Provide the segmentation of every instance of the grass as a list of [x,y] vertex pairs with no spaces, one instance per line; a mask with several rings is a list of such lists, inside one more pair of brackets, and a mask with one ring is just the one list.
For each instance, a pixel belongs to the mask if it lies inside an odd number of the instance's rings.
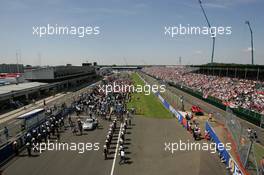
[[[135,108],[136,110],[136,114],[138,115],[142,115],[147,117],[160,118],[172,118],[173,115],[165,108],[156,96],[152,93],[149,95],[145,95],[143,91],[142,93],[135,92],[132,94],[132,98],[128,105],[129,108]],[[145,85],[143,81],[140,78],[138,74],[134,73],[131,76],[134,86],[140,85],[144,86]]]
[[254,145],[255,150],[255,154],[258,165],[260,161],[264,155],[264,147],[261,145],[257,143]]

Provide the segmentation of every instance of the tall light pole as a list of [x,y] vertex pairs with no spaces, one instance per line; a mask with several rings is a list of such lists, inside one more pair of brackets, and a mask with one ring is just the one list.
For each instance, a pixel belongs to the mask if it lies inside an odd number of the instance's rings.
[[179,65],[181,65],[182,61],[181,55],[179,58]]
[[16,52],[16,65],[17,73],[19,73],[19,70],[18,61],[19,63],[18,58],[18,52]]
[[[208,26],[211,32],[211,26],[206,14],[204,8],[203,8],[201,0],[198,0],[199,3],[203,13],[207,22]],[[214,55],[215,41],[215,36],[212,36],[213,41],[212,52],[211,59],[211,63],[215,62],[214,61]]]
[[251,63],[253,66],[254,62],[254,53],[253,40],[253,33],[252,29],[250,25],[250,22],[249,21],[245,21],[245,24],[247,24],[249,28],[251,36]]

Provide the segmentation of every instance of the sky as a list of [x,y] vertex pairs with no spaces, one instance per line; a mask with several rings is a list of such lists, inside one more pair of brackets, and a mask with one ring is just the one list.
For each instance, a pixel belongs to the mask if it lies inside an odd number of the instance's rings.
[[[207,24],[197,0],[78,0],[0,0],[0,63],[16,63],[17,57],[20,64],[42,65],[61,65],[68,64],[79,65],[83,62],[98,62],[98,64],[161,64],[172,65],[179,64],[179,58],[180,56],[183,64],[204,64],[210,62],[212,43],[212,38],[208,35],[178,35],[172,38],[164,34],[164,28],[170,26],[186,25],[203,27],[208,25]],[[264,64],[264,45],[263,41],[264,37],[264,0],[202,0],[203,5],[212,26],[232,26],[232,35],[216,35],[215,56],[214,62],[251,64],[251,56],[250,33],[245,21],[249,20],[253,31],[254,41],[254,50],[255,64]],[[100,34],[88,36],[81,38],[74,36],[62,36],[56,35],[41,37],[34,35],[32,27],[37,26],[48,26],[46,24],[64,26],[100,26]]]

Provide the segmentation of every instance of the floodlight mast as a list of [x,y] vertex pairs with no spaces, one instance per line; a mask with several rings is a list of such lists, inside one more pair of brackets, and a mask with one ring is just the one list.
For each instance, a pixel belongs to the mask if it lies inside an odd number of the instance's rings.
[[[210,29],[211,32],[211,26],[206,14],[204,8],[203,8],[201,0],[198,0],[199,3],[203,13],[207,22],[208,26]],[[212,36],[213,41],[212,52],[211,59],[211,63],[215,62],[214,61],[214,57],[215,43],[215,36]]]
[[254,62],[254,54],[253,39],[253,32],[249,21],[245,21],[245,24],[247,24],[249,28],[251,36],[251,63],[253,66]]

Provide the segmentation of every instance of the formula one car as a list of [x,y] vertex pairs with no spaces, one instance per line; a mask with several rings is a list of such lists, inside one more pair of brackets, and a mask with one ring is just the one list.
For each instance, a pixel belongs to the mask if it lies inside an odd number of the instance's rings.
[[192,113],[194,113],[196,115],[203,115],[204,113],[202,109],[198,106],[193,105],[191,108]]

